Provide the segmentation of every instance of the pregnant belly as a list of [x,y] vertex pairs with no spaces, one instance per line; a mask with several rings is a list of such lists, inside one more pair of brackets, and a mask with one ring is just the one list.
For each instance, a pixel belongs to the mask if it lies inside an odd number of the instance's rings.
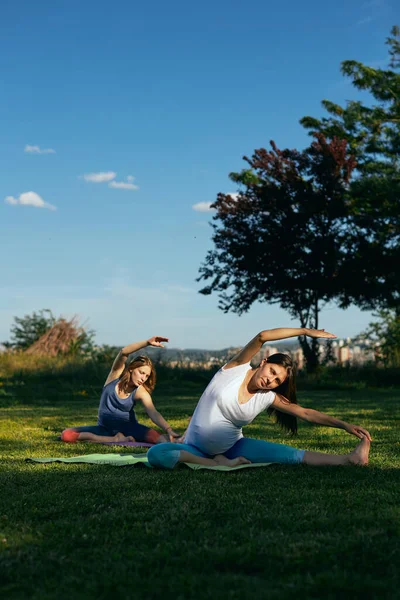
[[188,431],[185,439],[185,443],[196,446],[200,450],[206,454],[213,456],[217,454],[222,454],[231,448],[237,441],[243,437],[242,430],[231,423],[225,422],[220,422],[204,427],[200,427],[193,424]]

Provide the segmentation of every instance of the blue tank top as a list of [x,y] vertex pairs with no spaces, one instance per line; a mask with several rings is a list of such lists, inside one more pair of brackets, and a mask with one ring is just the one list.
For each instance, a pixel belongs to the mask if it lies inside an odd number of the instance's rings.
[[101,425],[106,426],[105,422],[114,419],[126,421],[136,421],[136,417],[133,409],[136,403],[134,398],[137,388],[125,399],[121,399],[116,392],[116,385],[119,379],[115,379],[103,387],[103,390],[101,395],[98,416],[98,424]]

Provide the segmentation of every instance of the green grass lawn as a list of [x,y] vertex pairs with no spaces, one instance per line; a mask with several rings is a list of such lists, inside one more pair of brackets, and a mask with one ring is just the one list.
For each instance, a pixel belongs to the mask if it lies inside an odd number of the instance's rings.
[[[67,445],[57,441],[57,435],[67,426],[95,423],[101,379],[54,372],[0,376],[0,594],[2,598],[62,599],[193,598],[283,599],[336,598],[400,598],[399,488],[400,482],[399,389],[300,392],[300,403],[366,427],[374,438],[369,467],[312,468],[301,466],[278,466],[234,472],[192,471],[182,466],[169,473],[146,468],[28,463],[26,457],[71,456],[88,453],[128,452],[132,449],[88,444]],[[157,407],[176,429],[183,430],[203,387],[203,382],[161,381],[154,396]],[[342,431],[300,424],[298,437],[288,442],[300,448],[339,453],[350,452],[358,441]],[[283,443],[288,440],[264,414],[245,430],[246,435]],[[150,423],[138,410],[142,423]]]

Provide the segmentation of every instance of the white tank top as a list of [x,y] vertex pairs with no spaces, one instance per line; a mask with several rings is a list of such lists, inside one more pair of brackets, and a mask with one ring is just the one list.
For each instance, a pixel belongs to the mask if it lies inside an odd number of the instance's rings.
[[239,389],[250,367],[250,362],[228,369],[222,367],[215,375],[203,393],[194,412],[185,437],[185,443],[195,446],[206,454],[213,455],[224,453],[243,437],[242,427],[252,422],[257,415],[271,405],[275,398],[275,393],[271,391],[259,391],[244,404],[240,404],[238,396]]

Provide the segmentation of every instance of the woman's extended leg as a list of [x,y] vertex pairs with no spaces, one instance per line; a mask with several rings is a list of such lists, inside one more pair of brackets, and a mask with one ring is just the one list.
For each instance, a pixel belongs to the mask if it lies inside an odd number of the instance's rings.
[[73,443],[80,441],[89,441],[101,443],[102,442],[117,442],[136,441],[132,436],[125,436],[122,432],[113,433],[104,427],[98,426],[84,426],[82,427],[68,428],[61,433],[61,441]]
[[231,459],[239,456],[243,456],[253,463],[258,463],[263,462],[268,463],[291,464],[297,464],[301,463],[318,466],[357,464],[364,465],[368,463],[368,458],[370,443],[367,438],[363,438],[354,451],[349,454],[343,455],[338,455],[300,450],[286,445],[273,443],[255,439],[247,438],[242,438],[229,450],[225,454],[226,457]]
[[370,448],[370,440],[365,436],[351,453],[344,455],[337,455],[315,452],[305,451],[303,462],[306,464],[317,466],[342,465],[348,465],[350,464],[364,466],[368,464],[368,460]]
[[104,422],[108,430],[115,432],[120,432],[125,436],[133,438],[133,441],[155,444],[163,443],[169,441],[168,439],[157,431],[141,424],[134,420],[128,421],[124,421],[113,419],[108,419]]
[[183,462],[208,466],[235,466],[250,462],[242,457],[237,457],[231,460],[222,455],[211,457],[203,453],[194,446],[188,444],[172,443],[162,443],[154,446],[148,451],[147,456],[149,462],[151,466],[160,468],[173,469],[178,462]]
[[305,452],[290,446],[244,437],[234,444],[234,446],[224,453],[227,458],[232,459],[240,456],[244,456],[252,463],[276,463],[297,464],[302,462]]

